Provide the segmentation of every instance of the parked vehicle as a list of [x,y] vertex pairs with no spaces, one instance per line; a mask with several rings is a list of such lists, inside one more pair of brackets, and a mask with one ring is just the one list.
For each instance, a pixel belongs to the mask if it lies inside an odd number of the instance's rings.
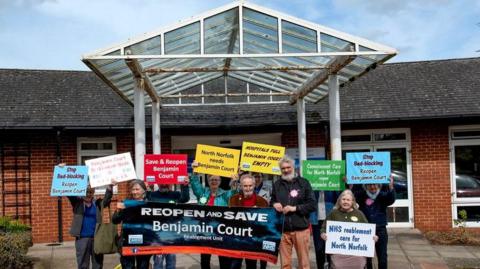
[[394,182],[394,186],[396,193],[396,198],[399,199],[407,199],[408,197],[408,183],[407,176],[406,172],[405,172],[398,170],[392,170],[391,173],[393,177]]
[[455,176],[456,182],[456,191],[457,197],[480,197],[480,178],[465,174],[458,174]]

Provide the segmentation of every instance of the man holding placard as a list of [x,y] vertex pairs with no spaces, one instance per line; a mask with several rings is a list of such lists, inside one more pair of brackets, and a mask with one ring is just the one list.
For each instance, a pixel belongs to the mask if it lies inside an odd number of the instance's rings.
[[[386,225],[387,227],[387,208],[395,202],[395,191],[393,181],[393,177],[390,177],[390,182],[387,188],[382,188],[382,184],[366,184],[362,185],[362,188],[356,188],[354,193],[361,210],[365,215],[370,223],[374,223],[376,226],[376,234],[378,237],[378,241],[375,247],[377,255],[379,269],[386,269],[388,265],[387,256],[388,235]],[[372,261],[372,257],[367,260],[367,269],[373,269]]]
[[310,183],[304,178],[295,176],[294,167],[294,160],[285,155],[279,162],[279,165],[282,173],[281,178],[274,183],[272,193],[270,204],[279,212],[285,214],[284,229],[280,245],[281,265],[283,269],[288,269],[292,268],[292,248],[295,247],[299,263],[298,268],[305,269],[310,269],[309,250],[310,237],[309,224],[309,217],[310,213],[316,210],[316,205],[312,189]]
[[334,206],[341,191],[345,189],[345,184],[344,180],[345,174],[345,161],[319,160],[306,160],[302,162],[302,175],[311,183],[317,204],[317,211],[315,211],[311,214],[310,219],[312,226],[313,241],[314,243],[317,266],[318,269],[323,269],[326,260],[325,249],[325,241],[321,239],[321,228],[326,217],[330,213]]
[[[353,191],[361,210],[365,215],[370,223],[376,223],[376,234],[378,237],[378,241],[375,247],[377,254],[379,269],[386,269],[388,265],[387,258],[387,252],[388,236],[386,227],[387,225],[387,208],[395,202],[395,192],[393,184],[393,178],[391,175],[391,167],[390,152],[356,152],[356,153],[346,153],[347,173],[347,183],[352,184],[364,184],[360,187],[349,185]],[[372,260],[370,257],[367,261],[367,268],[372,269]],[[382,184],[389,184],[387,189],[382,188]]]

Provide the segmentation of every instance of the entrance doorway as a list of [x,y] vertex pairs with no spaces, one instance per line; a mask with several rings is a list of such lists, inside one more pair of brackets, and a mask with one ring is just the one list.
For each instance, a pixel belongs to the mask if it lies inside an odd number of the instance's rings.
[[394,204],[388,208],[388,215],[389,227],[413,227],[413,202],[411,172],[410,134],[408,129],[389,129],[387,130],[359,130],[342,132],[342,155],[344,160],[347,152],[368,152],[372,151],[385,152],[390,152],[391,156],[391,169],[394,180],[394,185],[396,192],[396,200]]

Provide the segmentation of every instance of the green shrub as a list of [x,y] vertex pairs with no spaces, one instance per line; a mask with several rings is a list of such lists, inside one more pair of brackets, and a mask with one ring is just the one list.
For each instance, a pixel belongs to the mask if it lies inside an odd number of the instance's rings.
[[29,267],[31,263],[30,259],[26,255],[29,247],[32,246],[31,234],[30,232],[31,228],[17,220],[12,220],[8,217],[0,217],[0,262],[1,268],[9,269],[24,268]]
[[7,233],[13,233],[26,232],[31,230],[30,226],[27,225],[17,220],[13,220],[9,217],[0,217],[0,232]]
[[21,233],[7,233],[0,236],[0,263],[2,268],[9,269],[25,268],[31,265],[31,261],[26,255],[28,248],[32,245],[30,232],[23,232]]

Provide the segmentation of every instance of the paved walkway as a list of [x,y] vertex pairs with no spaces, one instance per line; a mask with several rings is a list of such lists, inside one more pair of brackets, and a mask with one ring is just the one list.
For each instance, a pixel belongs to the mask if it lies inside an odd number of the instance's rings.
[[[444,246],[430,245],[429,243],[418,230],[412,229],[389,229],[389,269],[403,269],[407,268],[418,269],[468,268],[480,268],[480,247],[458,246]],[[28,255],[35,260],[35,269],[76,268],[75,253],[73,242],[66,242],[60,245],[52,246],[45,244],[35,244],[29,251]],[[200,269],[199,254],[192,255],[177,255],[177,269]],[[110,255],[105,255],[104,268],[109,269],[114,268],[119,262],[119,257],[117,253]],[[311,263],[312,269],[317,268],[314,262],[314,254],[312,245],[311,252]],[[216,257],[212,257],[212,269],[218,269],[218,263]],[[274,269],[280,268],[279,263],[276,265],[269,264],[267,268]]]

